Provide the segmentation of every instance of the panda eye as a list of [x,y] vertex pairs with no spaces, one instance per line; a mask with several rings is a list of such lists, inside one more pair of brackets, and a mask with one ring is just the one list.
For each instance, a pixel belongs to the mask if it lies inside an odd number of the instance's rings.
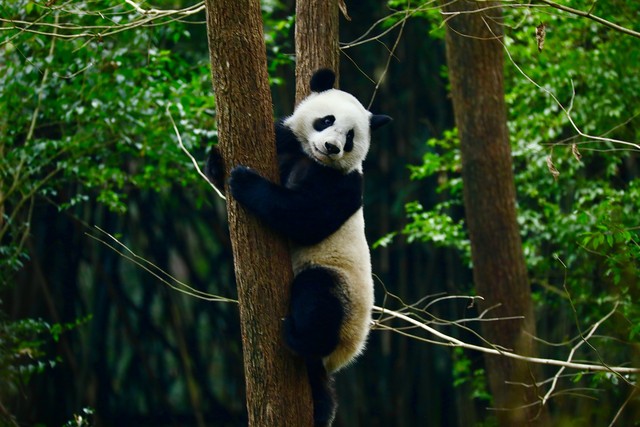
[[353,150],[354,146],[354,138],[355,134],[353,129],[350,129],[346,136],[346,140],[344,148],[345,153],[346,152],[350,152]]
[[335,120],[335,116],[331,115],[328,115],[323,117],[315,119],[313,123],[313,128],[317,131],[319,132],[330,127],[334,124]]

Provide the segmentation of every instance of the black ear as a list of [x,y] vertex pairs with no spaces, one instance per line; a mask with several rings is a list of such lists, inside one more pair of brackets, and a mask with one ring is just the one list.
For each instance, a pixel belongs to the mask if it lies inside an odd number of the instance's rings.
[[324,68],[326,69],[320,69],[314,72],[314,73],[310,80],[310,88],[312,92],[321,92],[332,89],[336,78],[335,74],[332,70]]
[[372,115],[370,119],[370,126],[371,130],[375,130],[392,121],[393,120],[390,116],[384,115]]

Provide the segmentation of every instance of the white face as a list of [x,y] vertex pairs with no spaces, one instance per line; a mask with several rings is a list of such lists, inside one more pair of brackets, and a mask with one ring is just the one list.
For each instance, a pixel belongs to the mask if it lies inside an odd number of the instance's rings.
[[371,113],[364,108],[356,98],[345,92],[336,89],[332,89],[318,93],[313,93],[299,104],[292,116],[288,117],[284,122],[301,142],[303,150],[308,156],[325,165],[348,173],[355,170],[362,172],[362,164],[368,151],[370,142],[370,121]]

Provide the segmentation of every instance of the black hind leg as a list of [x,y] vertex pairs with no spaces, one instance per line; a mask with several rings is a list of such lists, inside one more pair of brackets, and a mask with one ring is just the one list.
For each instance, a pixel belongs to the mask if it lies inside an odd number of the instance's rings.
[[335,293],[338,282],[337,276],[329,270],[321,267],[313,267],[298,273],[293,282],[291,291],[290,314],[285,320],[284,327],[284,337],[287,344],[294,352],[306,359],[320,359],[330,354],[338,345],[340,328],[344,315],[344,310],[341,301],[336,297]]
[[314,427],[330,427],[335,417],[337,405],[336,401],[335,392],[333,386],[333,378],[327,374],[321,359],[309,359],[306,364],[308,376],[313,398],[314,416]]

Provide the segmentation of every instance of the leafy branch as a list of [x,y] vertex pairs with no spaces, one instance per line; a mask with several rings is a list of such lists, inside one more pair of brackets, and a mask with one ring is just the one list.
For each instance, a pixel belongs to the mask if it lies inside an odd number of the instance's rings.
[[[66,9],[68,2],[60,6],[52,6],[46,9],[42,15],[32,21],[0,17],[0,23],[8,24],[0,27],[0,31],[18,31],[15,35],[1,42],[0,45],[10,42],[16,37],[23,33],[29,33],[67,40],[81,38],[100,39],[139,27],[161,26],[173,21],[192,22],[185,19],[205,11],[204,1],[181,9],[144,9],[131,0],[125,0],[125,3],[133,8],[114,12],[108,15],[99,11],[95,12],[108,23],[104,25],[80,25],[69,22],[46,22],[44,19],[51,14],[65,12],[65,16],[69,15],[78,17],[82,15],[78,10]],[[126,22],[120,23],[132,16],[134,18]]]
[[551,7],[577,16],[589,19],[622,33],[638,38],[640,38],[640,32],[631,29],[617,24],[595,15],[591,13],[596,2],[595,0],[589,11],[586,12],[563,5],[550,0],[538,0],[538,1]]

